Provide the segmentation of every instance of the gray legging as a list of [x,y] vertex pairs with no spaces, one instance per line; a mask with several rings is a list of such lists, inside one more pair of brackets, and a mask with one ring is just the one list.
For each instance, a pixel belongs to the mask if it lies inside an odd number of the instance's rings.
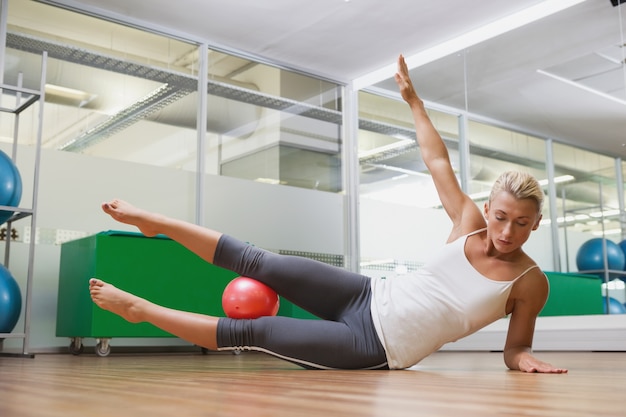
[[372,321],[370,308],[371,296],[370,278],[313,260],[299,257],[274,254],[237,240],[224,234],[218,242],[213,264],[262,282],[270,287],[287,300],[322,319],[312,320],[281,317],[262,317],[254,320],[219,318],[217,332],[217,345],[220,350],[231,350],[240,349],[262,351],[310,369],[388,369],[384,348],[378,338]]

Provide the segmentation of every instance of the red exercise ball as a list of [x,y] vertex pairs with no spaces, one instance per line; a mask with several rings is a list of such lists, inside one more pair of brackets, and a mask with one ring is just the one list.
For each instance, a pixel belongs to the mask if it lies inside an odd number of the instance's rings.
[[222,298],[222,306],[225,313],[229,318],[244,319],[252,319],[264,316],[275,316],[279,308],[279,298],[276,292],[266,285],[251,278],[241,276],[234,279],[228,284],[224,290]]

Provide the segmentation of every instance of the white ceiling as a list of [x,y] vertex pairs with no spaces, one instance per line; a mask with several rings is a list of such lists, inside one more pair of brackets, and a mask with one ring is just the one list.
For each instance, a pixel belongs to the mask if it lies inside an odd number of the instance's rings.
[[[181,37],[208,42],[211,46],[224,47],[340,82],[360,81],[383,67],[389,75],[375,78],[376,86],[396,93],[392,66],[400,52],[411,58],[444,43],[483,26],[540,3],[558,4],[567,0],[546,1],[534,0],[503,1],[499,0],[314,0],[176,0],[65,0],[46,3],[60,4],[175,34]],[[461,109],[548,137],[626,160],[626,72],[624,66],[626,19],[626,6],[613,7],[610,0],[586,0],[565,10],[413,69],[412,75],[419,92],[425,100]],[[537,70],[563,77],[559,81]]]

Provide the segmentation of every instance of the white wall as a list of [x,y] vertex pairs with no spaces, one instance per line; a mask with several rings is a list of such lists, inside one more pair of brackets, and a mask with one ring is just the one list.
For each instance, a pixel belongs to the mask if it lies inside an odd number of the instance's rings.
[[[361,199],[360,205],[361,237],[361,257],[367,259],[393,258],[403,260],[410,260],[422,263],[426,262],[434,252],[444,245],[449,235],[452,225],[444,210],[412,207],[396,204],[386,203],[370,199]],[[549,227],[542,227],[534,231],[524,247],[525,251],[545,270],[553,270],[551,236]]]
[[445,244],[450,232],[451,222],[443,210],[427,209],[387,203],[371,199],[360,199],[360,229],[361,257],[365,259],[376,259],[393,258],[399,260],[409,260],[422,263],[427,261],[432,253]]

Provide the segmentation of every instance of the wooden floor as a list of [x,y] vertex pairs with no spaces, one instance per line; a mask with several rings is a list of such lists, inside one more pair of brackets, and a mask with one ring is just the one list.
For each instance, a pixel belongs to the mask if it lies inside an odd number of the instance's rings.
[[432,417],[505,416],[605,417],[626,416],[626,353],[554,352],[537,354],[543,359],[570,369],[570,373],[563,375],[524,374],[505,370],[500,353],[439,352],[424,360],[418,367],[405,371],[309,371],[262,354],[246,352],[240,355],[224,354],[113,354],[104,358],[86,353],[80,356],[40,354],[33,359],[0,357],[0,417],[80,416],[85,417],[165,416],[169,417],[218,416],[325,416],[385,417],[426,416]]

